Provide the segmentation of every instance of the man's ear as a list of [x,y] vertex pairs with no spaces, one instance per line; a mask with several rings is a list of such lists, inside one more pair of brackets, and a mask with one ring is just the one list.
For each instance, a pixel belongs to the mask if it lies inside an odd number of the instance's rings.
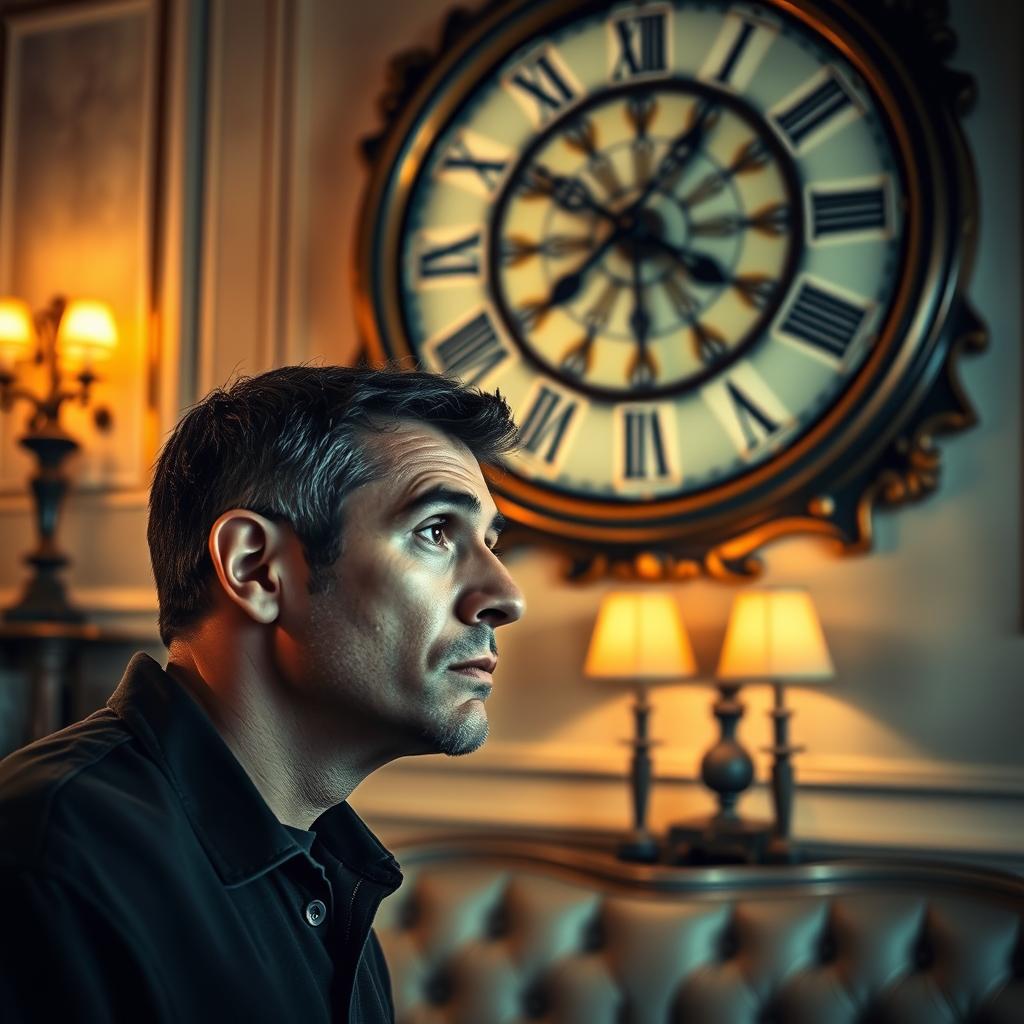
[[290,570],[287,555],[290,527],[246,509],[232,509],[223,513],[212,526],[209,536],[209,553],[221,587],[225,595],[257,623],[268,624],[277,620],[281,609],[284,575]]

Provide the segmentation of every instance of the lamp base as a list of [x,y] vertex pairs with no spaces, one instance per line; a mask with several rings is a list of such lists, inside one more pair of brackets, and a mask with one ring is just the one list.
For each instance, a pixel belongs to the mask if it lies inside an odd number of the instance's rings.
[[658,842],[647,830],[634,830],[617,846],[617,855],[620,860],[629,862],[653,864],[658,861],[660,854],[660,847]]
[[678,823],[669,828],[667,846],[667,862],[673,864],[756,864],[766,861],[774,830],[773,822],[741,819],[731,816],[717,815]]
[[63,584],[51,571],[37,567],[37,573],[27,584],[19,601],[1,613],[3,620],[10,622],[35,622],[82,623],[87,619],[83,612],[69,604]]

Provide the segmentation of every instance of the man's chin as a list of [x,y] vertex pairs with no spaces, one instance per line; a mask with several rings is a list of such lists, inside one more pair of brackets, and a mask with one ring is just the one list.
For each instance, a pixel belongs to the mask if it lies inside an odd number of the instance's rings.
[[480,748],[488,738],[489,726],[485,713],[467,714],[448,722],[436,729],[428,730],[426,735],[434,752],[454,757],[472,753]]

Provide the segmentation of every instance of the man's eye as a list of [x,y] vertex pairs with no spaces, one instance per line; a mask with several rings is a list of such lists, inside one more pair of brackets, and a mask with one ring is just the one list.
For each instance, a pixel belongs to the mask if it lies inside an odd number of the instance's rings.
[[416,533],[432,544],[439,547],[447,546],[449,540],[447,532],[448,526],[447,520],[431,523],[419,528]]

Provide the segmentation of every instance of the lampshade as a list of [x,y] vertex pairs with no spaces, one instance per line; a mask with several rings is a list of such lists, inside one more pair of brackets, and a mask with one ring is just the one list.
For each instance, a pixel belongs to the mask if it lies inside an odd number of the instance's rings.
[[674,597],[666,593],[637,591],[607,593],[600,606],[584,668],[588,677],[621,679],[635,682],[676,680],[694,675],[697,669],[691,646]]
[[0,357],[9,362],[30,353],[35,343],[35,334],[32,315],[27,303],[15,297],[0,297]]
[[818,617],[810,595],[800,588],[768,588],[739,594],[734,601],[717,672],[720,679],[745,679],[765,681],[822,681],[834,676],[833,666]]
[[57,344],[62,356],[69,361],[82,361],[86,363],[110,356],[117,343],[117,330],[110,307],[105,303],[94,300],[74,300],[69,303],[64,312],[58,329]]

